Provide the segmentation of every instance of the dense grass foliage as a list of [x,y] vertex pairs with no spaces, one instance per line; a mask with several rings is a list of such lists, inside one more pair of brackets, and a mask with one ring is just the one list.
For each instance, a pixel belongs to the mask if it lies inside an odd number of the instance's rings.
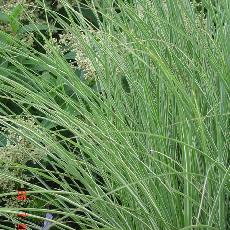
[[[186,0],[88,1],[86,9],[78,2],[73,6],[71,1],[64,0],[60,2],[64,15],[52,10],[44,1],[36,2],[44,12],[47,29],[46,33],[42,32],[32,18],[27,17],[37,30],[33,39],[38,46],[32,46],[15,34],[0,31],[0,123],[2,127],[11,129],[46,155],[43,160],[38,160],[28,148],[28,155],[37,163],[12,161],[12,172],[17,169],[29,177],[29,180],[4,170],[5,157],[0,157],[1,162],[0,181],[6,179],[17,185],[25,187],[32,201],[22,207],[8,206],[1,202],[0,215],[5,220],[0,223],[1,229],[15,229],[13,224],[22,222],[15,214],[22,209],[31,215],[24,220],[31,229],[40,229],[46,213],[52,213],[54,217],[51,221],[53,225],[52,229],[108,229],[147,230],[208,229],[225,230],[230,228],[229,217],[230,187],[229,176],[229,108],[230,42],[230,2],[226,0],[203,0],[199,2]],[[0,198],[11,199],[17,196],[16,188],[12,191],[2,190]],[[1,133],[3,139],[0,151],[6,151],[7,134]],[[91,16],[87,18],[83,14],[90,11]],[[32,120],[34,125],[29,124],[28,120]]]

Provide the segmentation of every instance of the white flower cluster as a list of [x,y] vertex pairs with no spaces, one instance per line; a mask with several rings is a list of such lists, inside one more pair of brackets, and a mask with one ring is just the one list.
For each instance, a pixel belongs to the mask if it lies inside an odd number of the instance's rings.
[[25,0],[4,0],[2,1],[1,2],[1,10],[6,13],[10,13],[12,9],[13,8],[19,4],[21,4],[25,3]]
[[[15,162],[24,163],[33,158],[36,160],[40,160],[44,155],[44,151],[39,151],[39,149],[32,143],[26,138],[18,134],[13,128],[7,128],[2,128],[3,133],[5,134],[7,138],[7,142],[5,147],[1,147],[0,150],[0,160],[6,159],[10,162]],[[36,125],[32,119],[29,119],[25,120],[21,118],[18,118],[17,122],[20,122],[20,124],[26,124],[26,126],[33,129],[37,129]]]
[[[15,177],[22,180],[27,181],[31,180],[32,176],[25,174],[23,169],[16,166],[22,165],[26,165],[26,163],[30,161],[34,163],[42,160],[46,156],[45,151],[40,149],[36,146],[29,140],[23,136],[22,136],[11,127],[2,128],[2,132],[7,139],[6,141],[6,145],[0,148],[0,165],[1,171],[4,175],[8,175],[15,178]],[[0,184],[2,185],[0,189],[1,193],[10,192],[17,189],[16,186],[17,182],[13,181],[10,177],[5,177],[1,175],[0,178]],[[26,124],[27,127],[37,129],[37,128],[32,119],[25,120],[19,117],[18,122],[22,124]],[[4,201],[4,197],[0,200]],[[18,126],[17,129],[21,129]],[[7,201],[6,197],[5,201]]]
[[[63,46],[67,47],[66,48],[64,51],[66,51],[66,49],[70,49],[72,51],[76,54],[75,59],[75,61],[71,63],[73,64],[76,63],[79,69],[83,70],[85,75],[85,79],[92,79],[95,75],[95,69],[89,57],[88,58],[82,46],[78,41],[74,35],[69,33],[64,33],[66,34],[61,34],[60,37],[59,43]],[[83,34],[85,33],[81,33],[84,38],[85,41],[88,42],[87,37]]]
[[[205,30],[206,29],[208,24],[207,21],[206,16],[205,18],[205,13],[203,12],[196,12],[195,15],[195,22],[196,28],[203,29]],[[188,16],[185,14],[181,16],[183,16],[183,19],[186,31],[189,34],[191,34],[193,30],[193,28],[191,28],[195,25],[192,25],[189,21]],[[193,6],[194,11],[198,11],[195,9],[198,9],[200,6],[202,9],[202,3],[194,2],[196,3],[191,3],[192,8]]]
[[1,2],[0,0],[0,3],[1,11],[9,15],[16,6],[21,5],[23,8],[23,12],[20,16],[20,19],[28,19],[28,17],[27,13],[29,12],[29,17],[36,22],[46,22],[42,19],[40,19],[39,15],[41,15],[45,12],[44,11],[36,2],[36,0],[4,0]]
[[[45,14],[44,13],[44,10],[40,7],[37,5],[35,0],[0,0],[0,8],[2,12],[9,16],[13,12],[14,8],[20,5],[23,7],[23,10],[19,17],[20,21],[29,19],[36,23],[46,23],[44,19],[41,19],[41,15]],[[26,43],[27,45],[32,46],[34,42],[34,35],[32,32],[28,34],[24,34],[24,37],[22,38],[22,42]],[[2,23],[0,20],[0,30],[7,32],[7,33],[11,32],[11,28],[10,23]]]
[[[95,79],[96,70],[92,61],[88,54],[86,53],[85,48],[79,41],[74,34],[73,34],[69,32],[66,32],[59,35],[59,39],[58,42],[56,38],[52,38],[52,43],[55,44],[58,49],[63,55],[69,52],[73,52],[75,55],[74,59],[70,63],[71,67],[75,69],[77,68],[83,71],[85,80],[91,80]],[[91,46],[89,39],[89,37],[82,32],[81,31],[81,35],[84,41],[87,45]],[[89,31],[96,38],[99,43],[100,39],[99,34],[101,33],[91,29]],[[47,45],[44,46],[44,47],[47,53],[51,53]],[[96,60],[96,64],[102,68],[101,64],[95,56]],[[95,49],[95,53],[96,55],[96,51]]]

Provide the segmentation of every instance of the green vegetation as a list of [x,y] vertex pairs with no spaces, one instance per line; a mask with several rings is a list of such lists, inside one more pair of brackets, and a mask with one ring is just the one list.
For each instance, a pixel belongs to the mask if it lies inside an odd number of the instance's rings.
[[[0,182],[11,184],[0,188],[0,229],[15,229],[14,225],[23,222],[16,214],[21,210],[31,215],[23,220],[30,229],[41,229],[46,213],[52,213],[53,217],[51,229],[158,230],[206,229],[225,230],[230,228],[229,218],[230,214],[229,120],[230,38],[230,2],[226,0],[204,0],[200,1],[180,0],[167,0],[67,1],[39,1],[21,0],[11,6],[0,9],[0,164]],[[9,205],[9,200],[17,199],[17,187],[24,187],[31,201],[21,207]],[[39,18],[32,16],[34,11]]]

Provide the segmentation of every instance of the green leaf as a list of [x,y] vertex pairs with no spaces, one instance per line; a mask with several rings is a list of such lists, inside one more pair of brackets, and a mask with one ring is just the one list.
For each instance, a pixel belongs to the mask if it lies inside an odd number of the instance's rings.
[[13,32],[16,33],[18,30],[20,26],[20,24],[19,19],[21,14],[23,10],[23,7],[21,5],[17,5],[13,10],[10,16],[10,24]]
[[2,133],[0,133],[0,147],[5,147],[7,143],[7,137]]
[[76,57],[76,52],[72,51],[69,52],[64,55],[64,56],[66,60],[71,59],[75,59]]
[[58,29],[57,27],[50,25],[48,28],[48,25],[46,24],[35,24],[29,23],[31,24],[24,25],[19,29],[18,33],[23,34],[21,33],[36,32],[34,31],[48,30],[50,28],[53,31],[57,31]]
[[48,120],[43,120],[41,123],[42,126],[48,129],[51,129],[57,126],[56,124]]
[[56,84],[56,80],[50,73],[46,71],[47,72],[43,72],[41,76],[43,77],[41,78],[49,84],[55,86]]
[[1,11],[0,12],[0,21],[1,21],[5,23],[10,22],[9,16],[4,13]]
[[12,12],[10,16],[10,18],[19,18],[23,10],[23,9],[22,5],[18,4],[12,11]]
[[12,20],[10,24],[11,24],[12,31],[15,33],[17,32],[20,26],[20,25],[19,21],[14,19],[15,20]]

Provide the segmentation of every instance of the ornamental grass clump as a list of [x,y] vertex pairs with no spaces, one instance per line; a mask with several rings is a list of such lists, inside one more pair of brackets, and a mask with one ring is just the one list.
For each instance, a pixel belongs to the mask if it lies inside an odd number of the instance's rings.
[[[54,19],[59,24],[64,46],[66,41],[65,35],[71,34],[71,46],[74,40],[81,48],[74,51],[82,60],[75,59],[81,69],[80,61],[87,60],[93,65],[92,77],[100,90],[95,90],[95,86],[85,84],[82,80],[82,71],[76,71],[66,58],[66,52],[73,50],[72,46],[63,52],[52,40],[52,30],[48,36],[42,35],[46,45],[44,49],[50,51],[45,54],[25,45],[16,49],[18,42],[17,38],[9,35],[5,41],[8,45],[6,49],[0,46],[0,56],[5,62],[0,65],[0,123],[9,128],[15,114],[22,113],[35,118],[38,129],[34,129],[18,122],[18,131],[43,150],[47,147],[48,164],[41,161],[39,166],[26,167],[21,164],[17,167],[27,171],[32,171],[36,180],[27,183],[27,192],[41,200],[34,209],[26,209],[29,213],[33,213],[33,219],[28,218],[27,225],[34,230],[34,219],[44,220],[45,213],[52,214],[52,224],[55,229],[64,229],[163,230],[207,229],[224,230],[230,228],[229,217],[230,186],[229,161],[229,109],[230,36],[230,2],[225,0],[215,1],[203,0],[198,8],[193,0],[137,1],[88,1],[88,8],[97,22],[91,23],[83,14],[82,4],[77,4],[78,8],[72,7],[69,1],[61,0],[67,16],[63,17],[49,8],[44,1],[38,1],[44,8],[44,13]],[[16,213],[12,207],[2,207],[0,214]],[[100,32],[100,39],[88,28],[92,27]],[[10,107],[6,100],[12,101],[19,109]],[[7,229],[7,223],[1,223],[2,229]],[[7,174],[0,171],[0,179]],[[17,177],[10,177],[10,181],[17,181]],[[19,56],[25,58],[25,63],[19,60]],[[82,58],[80,50],[85,54]]]

